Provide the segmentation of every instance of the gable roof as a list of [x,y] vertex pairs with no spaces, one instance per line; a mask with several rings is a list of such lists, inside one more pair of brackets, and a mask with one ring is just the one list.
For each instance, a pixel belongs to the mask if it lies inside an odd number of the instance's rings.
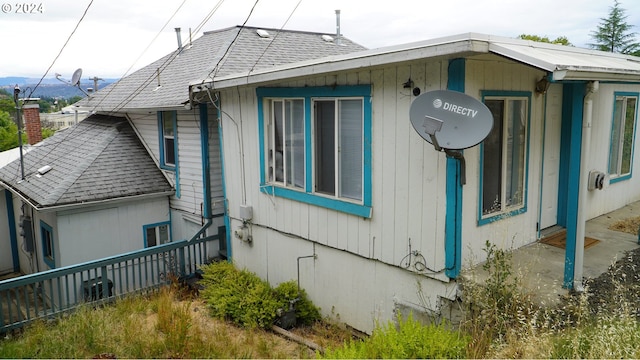
[[[126,118],[100,115],[93,115],[78,124],[58,132],[32,147],[30,152],[24,155],[25,180],[21,180],[20,161],[16,160],[0,169],[0,181],[3,186],[17,193],[36,208],[42,209],[67,205],[76,205],[108,200],[147,195],[168,195],[173,193],[172,187],[148,154]],[[37,171],[45,166],[50,166],[51,170],[41,175]]]
[[219,89],[247,84],[256,84],[272,81],[303,77],[309,74],[319,74],[350,70],[363,67],[382,66],[389,64],[429,58],[450,58],[492,53],[547,71],[552,75],[550,79],[555,81],[570,80],[587,80],[640,81],[640,58],[632,56],[559,45],[473,33],[453,36],[333,56],[261,69],[254,71],[228,75],[218,74],[192,82],[192,85],[205,83],[210,87]]
[[[94,110],[111,112],[120,110],[170,108],[180,107],[189,100],[189,84],[194,80],[206,78],[212,73],[223,75],[258,69],[332,55],[343,54],[366,49],[341,36],[341,45],[323,39],[324,34],[320,33],[236,26],[228,28],[204,33],[201,37],[183,47],[182,52],[176,50],[115,83],[106,87],[75,105],[82,107],[88,107]],[[260,37],[258,30],[266,31],[270,37]]]

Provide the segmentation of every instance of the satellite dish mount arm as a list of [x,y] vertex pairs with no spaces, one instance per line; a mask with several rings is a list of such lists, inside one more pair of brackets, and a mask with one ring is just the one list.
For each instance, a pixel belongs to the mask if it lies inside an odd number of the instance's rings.
[[466,162],[462,151],[453,150],[447,149],[445,149],[445,154],[446,152],[447,157],[451,158],[456,159],[460,162],[460,184],[465,186],[466,182]]

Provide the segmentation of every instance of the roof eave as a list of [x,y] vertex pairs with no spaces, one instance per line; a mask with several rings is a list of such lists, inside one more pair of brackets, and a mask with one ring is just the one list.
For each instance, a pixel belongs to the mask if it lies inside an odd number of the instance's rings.
[[610,81],[631,82],[640,83],[640,72],[634,71],[629,71],[623,72],[618,69],[602,69],[580,68],[571,67],[569,68],[561,68],[552,72],[552,81]]
[[175,191],[173,190],[168,190],[166,191],[136,195],[105,199],[62,204],[58,205],[41,205],[35,209],[39,211],[44,212],[61,211],[70,210],[87,207],[100,205],[109,206],[122,203],[134,201],[138,201],[162,197],[174,195]]

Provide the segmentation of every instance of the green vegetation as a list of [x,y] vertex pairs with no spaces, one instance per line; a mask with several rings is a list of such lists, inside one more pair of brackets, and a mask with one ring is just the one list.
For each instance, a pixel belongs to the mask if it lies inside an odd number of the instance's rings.
[[528,40],[547,43],[558,44],[568,46],[573,46],[569,41],[567,37],[563,36],[558,37],[554,40],[550,40],[547,36],[542,36],[527,34],[522,34],[518,36],[519,39]]
[[279,314],[288,310],[291,304],[295,301],[296,319],[303,324],[310,324],[320,319],[320,312],[308,299],[306,293],[302,289],[298,295],[297,285],[292,281],[283,283],[274,289],[265,281],[261,279],[256,275],[246,270],[237,270],[233,264],[225,262],[220,262],[201,267],[204,273],[202,283],[204,287],[201,293],[202,297],[208,304],[213,316],[229,320],[238,325],[248,328],[258,327],[268,329],[273,325]]
[[635,39],[636,33],[630,31],[634,27],[627,22],[626,10],[620,7],[620,1],[614,0],[614,6],[610,7],[608,16],[600,19],[601,20],[596,29],[589,34],[594,41],[594,43],[588,45],[597,50],[640,56],[640,44]]
[[339,359],[372,359],[376,358],[393,359],[424,358],[465,358],[469,337],[459,332],[450,330],[446,324],[434,324],[424,325],[413,319],[411,314],[406,320],[399,316],[397,327],[392,321],[383,327],[378,326],[369,338],[362,340],[352,340],[347,342],[341,347],[327,349],[323,357]]

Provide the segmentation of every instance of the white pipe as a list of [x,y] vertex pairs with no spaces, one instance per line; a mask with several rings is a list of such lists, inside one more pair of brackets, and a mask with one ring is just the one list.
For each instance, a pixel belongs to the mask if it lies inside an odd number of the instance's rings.
[[588,168],[590,160],[591,127],[593,115],[593,97],[599,88],[599,81],[594,81],[589,84],[584,100],[584,107],[582,137],[580,170],[579,183],[579,193],[577,214],[576,235],[574,265],[574,271],[573,290],[580,292],[585,291],[582,284],[584,257],[584,248],[585,228],[586,218],[585,211],[587,204]]

